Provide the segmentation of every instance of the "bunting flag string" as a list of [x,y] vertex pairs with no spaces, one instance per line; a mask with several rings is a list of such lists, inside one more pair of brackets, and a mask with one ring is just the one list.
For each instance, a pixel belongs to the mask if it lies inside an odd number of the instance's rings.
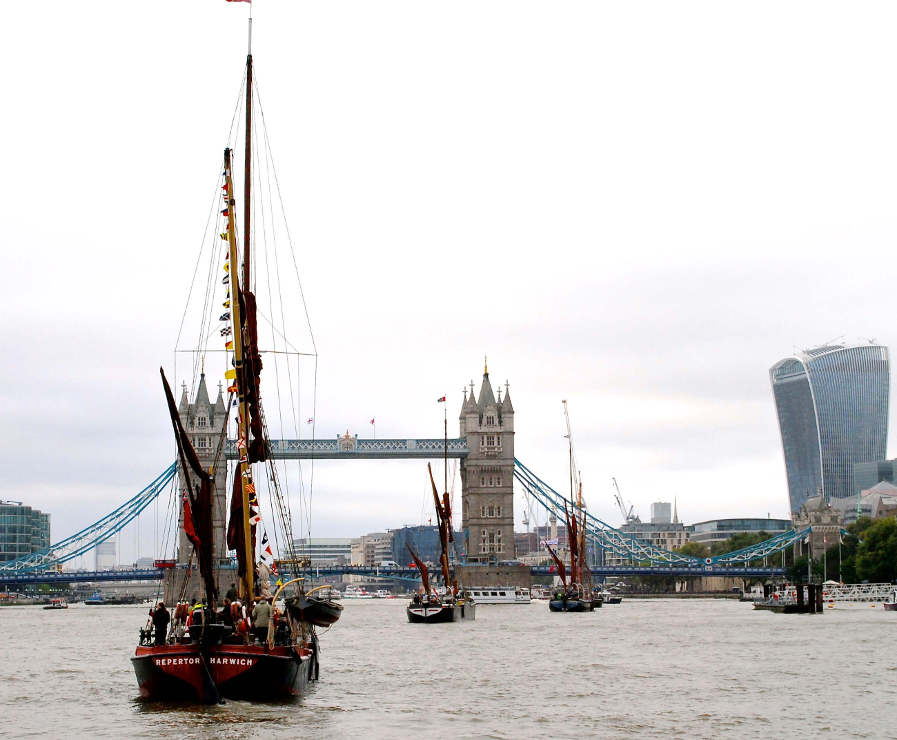
[[221,329],[220,333],[222,337],[230,335],[232,332],[232,328],[229,326],[222,329]]
[[228,236],[227,232],[220,232],[219,235],[222,240],[226,241],[228,240]]
[[229,280],[229,275],[225,275],[222,280],[222,284],[228,284]]
[[230,318],[230,312],[225,312],[219,317],[219,321],[228,321]]
[[226,342],[225,347],[226,350],[229,350],[233,349],[233,342],[234,341],[230,340]]

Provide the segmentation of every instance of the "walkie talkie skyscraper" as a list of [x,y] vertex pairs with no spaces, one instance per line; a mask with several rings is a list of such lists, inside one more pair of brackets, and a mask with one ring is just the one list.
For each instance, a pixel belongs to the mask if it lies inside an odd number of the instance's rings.
[[777,362],[769,371],[782,438],[791,511],[798,511],[807,498],[820,493],[828,500],[852,495],[853,464],[884,459],[886,451],[889,393],[889,356],[887,347],[871,343],[854,345],[827,345],[803,351]]

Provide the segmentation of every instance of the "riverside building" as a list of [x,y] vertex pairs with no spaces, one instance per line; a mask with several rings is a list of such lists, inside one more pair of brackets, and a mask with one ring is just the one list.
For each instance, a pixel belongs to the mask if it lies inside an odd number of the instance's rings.
[[309,560],[312,567],[340,566],[350,564],[352,538],[299,538],[293,540],[293,548],[298,559]]
[[10,501],[0,501],[0,560],[5,561],[17,559],[48,548],[50,544],[50,516],[20,502]]
[[756,534],[760,532],[765,532],[771,537],[786,532],[792,528],[792,520],[764,518],[730,518],[699,522],[690,526],[690,540],[708,545],[725,541],[737,534]]
[[826,345],[803,351],[779,361],[769,371],[782,439],[791,511],[798,512],[809,497],[820,495],[827,501],[848,497],[853,493],[854,466],[858,463],[883,460],[886,448],[889,393],[889,354],[886,346],[870,343],[851,345]]

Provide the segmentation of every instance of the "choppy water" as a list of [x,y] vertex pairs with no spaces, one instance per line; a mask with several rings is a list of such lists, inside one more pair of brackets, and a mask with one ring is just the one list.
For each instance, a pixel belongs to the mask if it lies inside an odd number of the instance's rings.
[[322,638],[321,679],[304,699],[291,704],[262,705],[234,702],[212,707],[173,707],[140,703],[129,659],[147,607],[73,607],[63,611],[45,611],[37,607],[0,608],[2,656],[0,735],[11,737],[343,738],[404,736],[520,738],[533,737],[651,737],[718,738],[840,737],[897,738],[897,614],[864,605],[828,610],[822,615],[778,615],[753,611],[750,605],[726,600],[632,600],[588,614],[549,614],[545,601],[526,606],[480,606],[475,622],[413,626],[406,621],[403,600],[347,601],[341,622]]

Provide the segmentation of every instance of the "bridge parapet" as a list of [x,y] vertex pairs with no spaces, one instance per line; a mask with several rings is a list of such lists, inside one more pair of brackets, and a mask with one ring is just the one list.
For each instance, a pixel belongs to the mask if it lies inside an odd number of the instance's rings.
[[[270,440],[272,457],[276,459],[432,459],[443,455],[446,444],[444,439],[411,438],[407,439],[361,439],[343,436],[331,439],[290,439]],[[465,458],[470,453],[466,438],[454,438],[447,441],[447,456],[453,458]],[[225,458],[235,460],[238,456],[235,441],[229,439],[225,444]]]

